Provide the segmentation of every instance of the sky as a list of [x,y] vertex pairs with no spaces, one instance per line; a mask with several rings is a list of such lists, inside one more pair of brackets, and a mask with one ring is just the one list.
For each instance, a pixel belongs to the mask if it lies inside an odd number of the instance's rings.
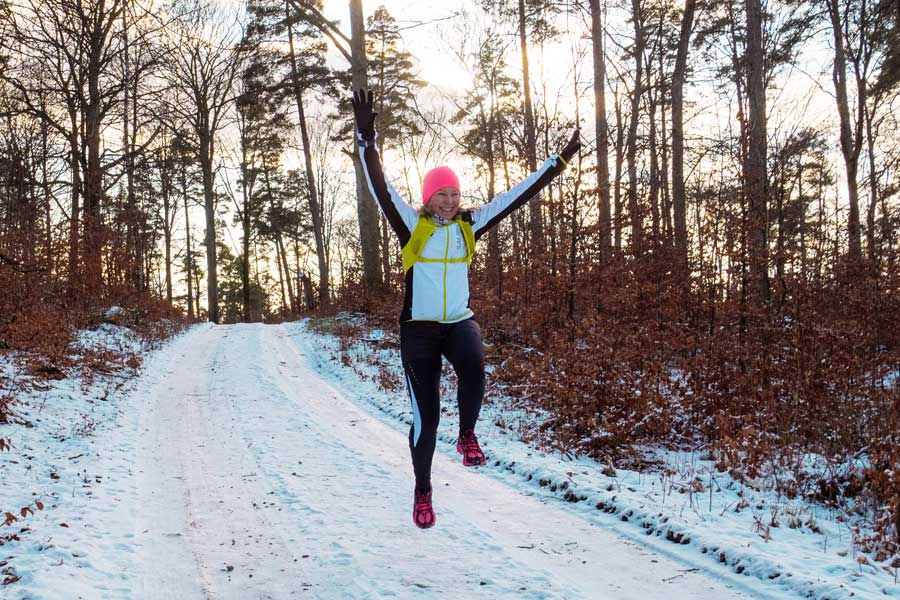
[[[397,21],[398,26],[402,28],[401,34],[407,49],[415,55],[421,69],[421,77],[434,85],[456,87],[460,78],[465,77],[465,73],[447,51],[445,37],[439,31],[447,28],[448,21],[435,21],[448,17],[465,8],[474,9],[474,3],[459,0],[440,3],[411,0],[385,0],[379,1],[363,0],[363,9],[367,19],[382,4]],[[349,0],[324,0],[324,14],[331,19],[340,20],[342,30],[349,34]],[[331,59],[339,63],[344,59],[332,49]]]

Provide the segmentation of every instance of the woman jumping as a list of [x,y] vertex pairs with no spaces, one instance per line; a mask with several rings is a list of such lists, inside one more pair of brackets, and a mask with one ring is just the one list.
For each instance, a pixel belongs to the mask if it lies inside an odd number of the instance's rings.
[[493,198],[488,204],[472,210],[460,209],[461,187],[457,176],[449,167],[439,166],[426,172],[423,182],[423,209],[417,210],[405,201],[384,177],[376,144],[372,92],[361,90],[352,95],[360,157],[369,188],[400,242],[405,280],[404,302],[400,318],[401,355],[413,412],[409,441],[415,477],[413,521],[420,528],[430,528],[436,523],[432,503],[431,469],[440,413],[439,383],[443,356],[449,360],[458,378],[459,431],[457,449],[465,466],[484,465],[486,461],[474,431],[483,398],[485,383],[482,335],[469,304],[468,272],[477,240],[513,211],[525,204],[562,171],[581,146],[577,129],[563,151],[547,159],[541,167],[512,189]]

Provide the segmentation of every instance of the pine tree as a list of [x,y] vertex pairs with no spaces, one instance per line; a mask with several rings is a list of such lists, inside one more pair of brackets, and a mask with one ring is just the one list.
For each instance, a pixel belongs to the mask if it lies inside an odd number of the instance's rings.
[[412,54],[402,48],[402,41],[396,21],[384,6],[380,6],[367,20],[366,52],[368,61],[370,87],[374,91],[376,104],[375,109],[378,114],[377,125],[382,147],[388,148],[397,144],[396,140],[401,136],[420,135],[422,131],[415,110],[417,93],[427,84],[418,78],[415,72]]
[[329,268],[324,236],[324,214],[313,166],[306,105],[311,95],[316,92],[326,92],[337,96],[337,86],[340,76],[329,69],[325,62],[326,43],[319,28],[314,26],[315,12],[321,9],[321,1],[309,2],[311,8],[286,0],[251,0],[247,8],[253,16],[248,38],[256,42],[278,40],[286,43],[284,49],[276,52],[271,46],[268,53],[270,60],[265,61],[266,76],[283,95],[294,103],[301,137],[305,169],[306,195],[313,229],[319,273],[319,302],[326,305],[330,299],[329,286]]
[[[404,137],[421,135],[422,131],[415,113],[417,93],[426,83],[416,77],[411,53],[401,47],[402,42],[396,22],[384,6],[379,6],[367,21],[366,52],[368,60],[369,84],[375,95],[375,109],[378,114],[377,125],[381,147],[386,149],[399,145],[399,140]],[[391,257],[395,255],[390,249],[391,239],[387,222],[382,214],[381,219],[381,248],[382,270],[386,278],[391,270]]]
[[237,122],[240,145],[240,185],[242,201],[235,214],[235,223],[240,223],[242,229],[241,272],[244,321],[251,321],[250,248],[257,234],[260,219],[264,216],[265,202],[261,201],[262,177],[280,168],[280,162],[284,151],[289,122],[277,87],[271,85],[267,78],[269,72],[264,65],[271,54],[257,50],[242,75],[241,91],[236,102]]

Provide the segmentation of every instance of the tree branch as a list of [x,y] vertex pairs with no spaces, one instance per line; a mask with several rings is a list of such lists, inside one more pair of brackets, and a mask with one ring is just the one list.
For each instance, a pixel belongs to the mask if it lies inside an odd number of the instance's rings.
[[15,270],[21,273],[43,272],[47,270],[45,267],[24,267],[21,262],[15,260],[0,252],[0,262],[1,262],[10,266]]
[[307,3],[306,0],[288,0],[289,4],[296,10],[302,10],[311,13],[314,19],[308,19],[308,22],[330,38],[336,47],[349,63],[351,60],[351,55],[349,51],[335,36],[339,37],[347,46],[351,46],[351,40],[342,32],[337,27],[333,22],[329,20],[319,11],[313,6]]

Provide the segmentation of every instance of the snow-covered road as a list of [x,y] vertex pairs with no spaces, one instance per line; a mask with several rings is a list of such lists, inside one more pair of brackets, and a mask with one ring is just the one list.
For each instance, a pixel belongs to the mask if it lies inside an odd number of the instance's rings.
[[411,522],[411,479],[406,434],[355,405],[309,368],[303,348],[280,325],[199,326],[157,357],[145,376],[149,385],[139,388],[137,405],[142,407],[135,470],[141,512],[134,532],[139,580],[137,598],[259,598],[330,597],[367,598],[439,594],[447,597],[572,598],[732,598],[744,595],[692,566],[657,555],[580,518],[561,503],[545,503],[439,453],[434,466],[436,528],[423,532]]
[[531,482],[505,475],[499,467],[465,468],[449,442],[439,440],[433,476],[437,526],[429,530],[415,529],[411,517],[413,483],[407,445],[407,425],[364,402],[370,381],[323,379],[323,366],[338,360],[322,350],[322,340],[302,325],[202,325],[192,328],[147,357],[142,374],[113,397],[81,389],[70,380],[47,401],[29,404],[25,410],[37,427],[16,432],[23,463],[10,455],[0,475],[24,482],[2,504],[18,507],[39,496],[48,507],[25,522],[33,529],[5,552],[22,580],[0,589],[2,599],[193,599],[446,597],[451,598],[692,598],[786,598],[793,594],[753,577],[737,575],[728,566],[641,532],[640,528],[617,529],[618,518],[563,501]]

